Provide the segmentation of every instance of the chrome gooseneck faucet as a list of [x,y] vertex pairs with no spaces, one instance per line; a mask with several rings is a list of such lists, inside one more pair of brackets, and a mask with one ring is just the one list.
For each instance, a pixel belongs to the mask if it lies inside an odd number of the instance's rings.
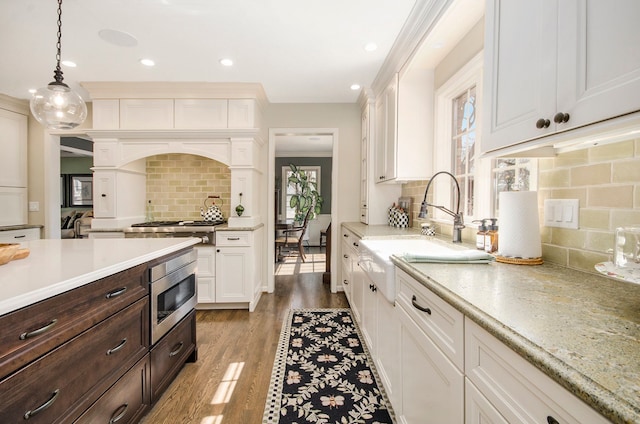
[[[427,185],[418,218],[427,218],[428,214],[427,207],[430,206],[437,208],[450,215],[454,218],[453,233],[453,243],[462,243],[461,229],[465,228],[463,216],[462,212],[460,212],[460,189],[459,184],[454,175],[446,171],[440,171],[434,174]],[[454,180],[457,192],[457,200],[456,213],[445,207],[427,203],[427,195],[432,182],[440,174],[447,174]]]

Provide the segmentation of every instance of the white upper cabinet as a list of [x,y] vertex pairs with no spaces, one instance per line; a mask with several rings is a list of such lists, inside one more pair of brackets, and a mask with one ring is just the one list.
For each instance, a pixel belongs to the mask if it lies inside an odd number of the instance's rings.
[[27,187],[27,116],[0,108],[0,145],[2,149],[2,155],[0,155],[0,187]]
[[396,74],[386,88],[379,96],[376,102],[376,182],[396,182],[400,183],[411,180],[421,180],[429,178],[432,172],[434,86],[433,71],[408,66],[401,74]]
[[485,64],[484,85],[485,101],[483,151],[488,152],[617,117],[640,110],[640,57],[637,53],[637,47],[640,43],[640,30],[634,22],[640,14],[640,3],[635,0],[621,0],[614,6],[594,0],[545,0],[538,2],[506,0],[488,0],[486,12]]

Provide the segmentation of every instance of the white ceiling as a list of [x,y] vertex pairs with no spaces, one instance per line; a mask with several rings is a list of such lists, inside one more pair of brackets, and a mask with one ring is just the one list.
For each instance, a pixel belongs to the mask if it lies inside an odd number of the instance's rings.
[[[354,82],[368,88],[374,80],[416,0],[89,0],[64,0],[62,8],[62,59],[77,62],[76,69],[63,66],[64,80],[88,100],[88,94],[77,85],[83,81],[154,81],[261,82],[271,103],[294,102],[355,102],[360,92],[349,90]],[[43,87],[53,80],[56,49],[57,0],[0,0],[0,92],[18,98],[29,98],[28,89]],[[135,46],[118,46],[98,35],[101,30],[116,30],[131,35],[137,42]],[[138,61],[143,58],[152,58],[157,64],[152,68],[144,67]],[[362,48],[368,42],[375,42],[379,48],[370,54]],[[218,60],[222,58],[232,58],[233,67],[223,67]]]

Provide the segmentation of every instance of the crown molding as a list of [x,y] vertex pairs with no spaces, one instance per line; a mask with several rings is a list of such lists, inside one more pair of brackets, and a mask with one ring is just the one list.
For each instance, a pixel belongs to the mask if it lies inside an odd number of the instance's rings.
[[92,99],[153,99],[163,98],[186,99],[207,99],[214,98],[237,99],[255,99],[261,104],[266,106],[269,102],[263,87],[261,83],[238,83],[230,82],[226,83],[204,82],[82,82],[81,84],[89,93]]
[[29,101],[27,100],[19,99],[0,93],[0,109],[3,109],[22,114],[26,115],[30,115]]
[[375,95],[380,94],[385,88],[394,76],[394,74],[400,72],[404,65],[410,60],[424,40],[448,8],[450,7],[454,0],[417,0],[400,33],[397,38],[372,84],[372,88]]

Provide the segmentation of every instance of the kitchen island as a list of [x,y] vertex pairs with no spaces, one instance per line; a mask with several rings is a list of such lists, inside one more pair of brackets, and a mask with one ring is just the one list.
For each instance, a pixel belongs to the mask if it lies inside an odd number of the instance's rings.
[[24,244],[31,252],[27,258],[12,261],[0,267],[0,398],[0,415],[10,423],[28,419],[36,423],[63,422],[137,422],[171,382],[186,361],[195,361],[197,357],[195,325],[196,254],[191,247],[201,240],[194,238],[167,239],[95,239],[35,240]]
[[[399,271],[436,295],[465,316],[465,334],[471,326],[466,324],[466,319],[478,326],[543,373],[610,421],[616,423],[640,423],[640,302],[640,285],[618,281],[595,274],[585,273],[548,263],[538,266],[527,266],[496,263],[477,265],[411,263],[398,256],[391,256],[392,261]],[[345,223],[344,226],[363,238],[380,238],[417,237],[416,232],[411,230],[398,231],[386,226],[366,226],[359,223]],[[470,351],[465,351],[465,361],[469,361]],[[469,371],[465,362],[465,374]]]
[[171,253],[198,243],[198,239],[184,238],[186,239],[49,239],[35,240],[23,243],[23,247],[31,249],[28,258],[12,261],[0,267],[0,316],[10,312],[102,278]]

